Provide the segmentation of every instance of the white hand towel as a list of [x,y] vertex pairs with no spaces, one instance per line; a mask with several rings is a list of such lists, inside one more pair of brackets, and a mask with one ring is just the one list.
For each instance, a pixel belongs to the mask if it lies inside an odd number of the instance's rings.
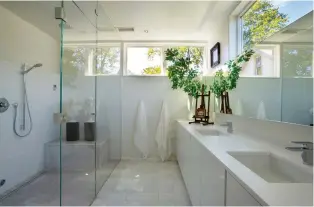
[[166,105],[167,104],[163,101],[161,110],[160,117],[155,137],[155,141],[157,142],[158,148],[158,152],[160,157],[162,161],[166,161],[171,155],[171,145],[169,137],[169,120],[168,113]]
[[267,119],[265,107],[263,102],[262,100],[259,104],[257,114],[257,119],[267,120],[265,119]]
[[135,145],[139,150],[142,154],[143,158],[147,158],[149,154],[149,147],[148,138],[147,125],[146,112],[145,107],[143,101],[140,101],[138,108],[137,116],[135,125],[134,138],[134,143]]

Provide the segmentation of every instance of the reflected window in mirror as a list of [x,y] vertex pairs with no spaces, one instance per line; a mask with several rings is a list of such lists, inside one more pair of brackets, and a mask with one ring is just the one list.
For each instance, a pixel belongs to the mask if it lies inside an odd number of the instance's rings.
[[248,49],[261,42],[275,33],[281,30],[298,19],[307,14],[313,10],[313,5],[312,1],[285,1],[257,0],[246,10],[243,13],[240,17],[240,29],[239,29],[242,42],[241,43],[241,49]]
[[282,57],[283,61],[283,71],[282,76],[285,77],[312,77],[313,75],[313,71],[312,67],[313,63],[313,45],[309,43],[309,44],[304,43],[302,44],[292,44],[286,43],[282,45],[283,49],[283,53]]
[[[239,15],[238,24],[239,37],[238,48],[240,48],[239,52],[242,52],[246,49],[253,49],[255,52],[250,61],[243,65],[240,75],[242,77],[262,77],[279,78],[281,75],[281,70],[286,69],[287,65],[293,65],[293,61],[289,59],[288,62],[287,57],[298,58],[294,53],[287,48],[284,52],[281,52],[281,43],[304,30],[304,28],[295,27],[291,27],[301,18],[312,13],[313,7],[312,1],[282,1],[258,0],[247,5],[249,6]],[[305,76],[312,75],[311,68],[300,64],[299,69],[293,71],[297,73],[293,76]],[[294,52],[305,57],[304,59],[308,60],[309,53],[307,53],[307,49],[298,47]],[[286,66],[281,66],[281,64],[286,64]],[[304,24],[309,25],[306,21]]]
[[[266,120],[271,120],[292,123],[308,126],[313,126],[313,5],[312,1],[266,1],[255,1],[246,7],[242,14],[237,14],[237,20],[242,23],[237,25],[243,36],[238,36],[238,49],[251,48],[256,52],[247,63],[243,65],[237,85],[237,87],[229,92],[230,100],[230,107],[235,115]],[[215,106],[215,110],[219,108],[219,102]],[[239,48],[239,44],[242,44],[242,48]],[[274,18],[267,18],[272,15]],[[261,8],[269,8],[264,10]],[[230,49],[237,49],[233,47]]]

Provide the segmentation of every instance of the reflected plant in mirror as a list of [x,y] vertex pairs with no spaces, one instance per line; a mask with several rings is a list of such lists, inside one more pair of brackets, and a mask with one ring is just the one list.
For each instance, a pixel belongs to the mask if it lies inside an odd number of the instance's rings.
[[240,55],[239,55],[233,60],[229,60],[226,64],[228,67],[228,71],[225,71],[225,72],[221,69],[216,72],[214,78],[212,85],[210,86],[210,90],[215,94],[217,98],[221,96],[222,93],[235,89],[237,85],[237,82],[240,76],[240,72],[244,63],[249,61],[254,52],[252,49],[250,49],[245,51]]

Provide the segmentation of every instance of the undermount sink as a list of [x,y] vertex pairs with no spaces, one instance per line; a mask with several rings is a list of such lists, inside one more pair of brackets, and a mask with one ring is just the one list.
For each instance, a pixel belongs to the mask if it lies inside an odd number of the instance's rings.
[[229,156],[230,155],[247,167],[266,181],[270,183],[313,183],[312,173],[306,171],[302,169],[296,165],[269,152],[228,152]]
[[203,128],[205,129],[196,129],[197,132],[203,136],[217,136],[221,135],[221,132],[217,130],[213,129],[209,129]]

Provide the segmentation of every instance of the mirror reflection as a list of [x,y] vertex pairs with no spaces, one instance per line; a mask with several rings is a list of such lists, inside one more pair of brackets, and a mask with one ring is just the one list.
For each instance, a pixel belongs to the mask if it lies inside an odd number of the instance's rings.
[[[249,61],[243,64],[237,84],[236,88],[229,92],[230,105],[234,115],[267,120],[272,120],[299,124],[313,126],[313,71],[312,67],[313,63],[313,7],[312,2],[308,1],[304,2],[300,1],[256,1],[246,10],[240,18],[241,26],[241,39],[239,48],[243,51],[247,49],[253,49],[254,54]],[[220,111],[219,101],[216,101],[215,109],[216,113]]]

